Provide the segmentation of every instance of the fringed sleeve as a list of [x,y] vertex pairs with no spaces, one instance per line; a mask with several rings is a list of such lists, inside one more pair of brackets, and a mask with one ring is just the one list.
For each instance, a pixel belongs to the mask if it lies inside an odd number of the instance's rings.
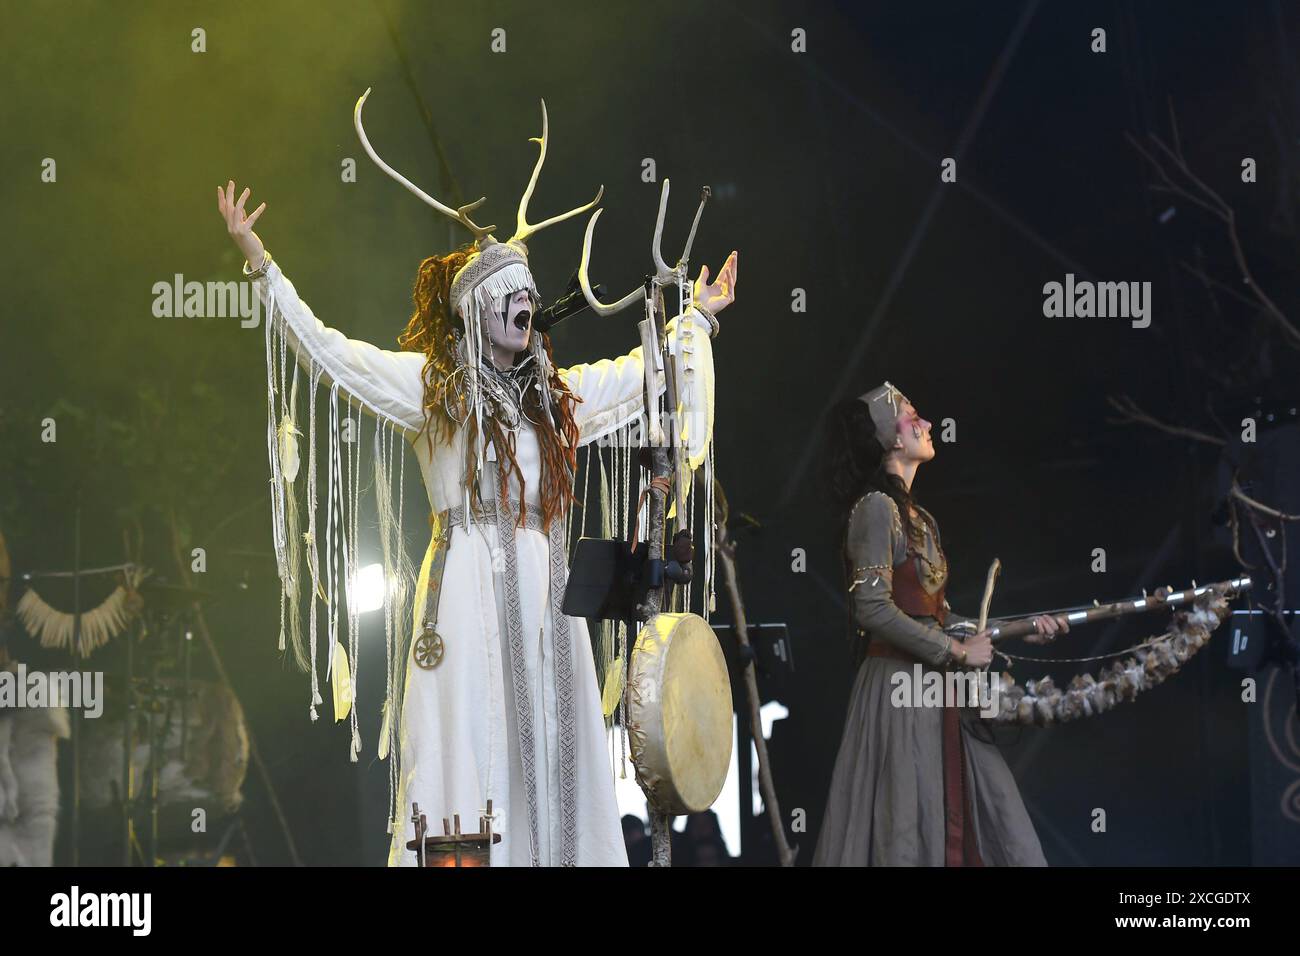
[[[401,668],[410,639],[409,605],[415,576],[401,536],[404,445],[420,433],[423,422],[423,356],[417,353],[388,351],[348,337],[319,321],[269,255],[259,270],[243,269],[258,291],[265,315],[268,400],[267,437],[275,550],[282,587],[279,647],[311,673],[310,716],[315,721],[322,702],[316,668],[323,661],[332,686],[335,721],[351,718],[351,758],[356,762],[361,746],[357,712],[359,609],[348,585],[360,571],[359,499],[362,488],[374,484],[381,556],[384,569],[384,618],[387,664],[384,728],[377,750],[381,759],[388,754],[391,733],[400,716]],[[320,435],[317,428],[317,389],[326,388]],[[305,531],[300,525],[300,501],[306,506]],[[373,433],[365,426],[364,410],[374,420]],[[324,466],[323,481],[318,481],[318,457]],[[324,629],[318,640],[318,617]],[[304,583],[308,599],[304,615]]]
[[[598,441],[639,419],[645,413],[644,392],[645,369],[642,347],[637,347],[626,355],[563,369],[561,373],[569,387],[581,400],[575,414],[582,444]],[[679,378],[679,435],[688,445],[691,468],[696,468],[704,461],[711,438],[714,412],[714,374],[709,323],[692,308],[667,324],[666,329]],[[658,394],[662,394],[665,386],[661,369],[656,374]]]
[[423,393],[422,372],[425,357],[420,353],[387,351],[365,342],[351,339],[320,321],[297,293],[293,285],[272,260],[263,275],[253,280],[261,298],[267,318],[268,333],[282,334],[304,368],[309,368],[312,361],[322,373],[321,382],[328,387],[335,384],[370,414],[388,421],[409,433],[419,432],[423,419]]

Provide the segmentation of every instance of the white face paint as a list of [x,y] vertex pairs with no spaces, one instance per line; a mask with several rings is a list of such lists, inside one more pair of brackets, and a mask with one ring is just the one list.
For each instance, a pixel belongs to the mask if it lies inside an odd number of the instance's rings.
[[516,354],[527,348],[530,338],[534,306],[527,290],[518,290],[503,302],[504,315],[500,312],[493,312],[486,317],[487,333],[493,348],[493,357],[498,367],[505,368],[513,364]]

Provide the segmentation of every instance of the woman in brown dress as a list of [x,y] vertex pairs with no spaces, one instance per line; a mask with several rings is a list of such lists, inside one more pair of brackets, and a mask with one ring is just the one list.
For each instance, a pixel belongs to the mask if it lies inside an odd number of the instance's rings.
[[[987,632],[975,634],[976,622],[953,615],[943,594],[949,571],[934,518],[913,499],[912,486],[919,465],[935,457],[930,425],[895,387],[887,383],[855,400],[839,403],[830,415],[828,473],[831,491],[845,519],[844,559],[853,621],[866,652],[854,685],[813,865],[825,866],[898,865],[942,866],[1047,865],[1038,839],[1010,771],[974,707],[899,705],[898,687],[921,673],[988,666],[993,651]],[[1054,617],[1036,618],[1039,642],[1051,640],[1059,628]]]

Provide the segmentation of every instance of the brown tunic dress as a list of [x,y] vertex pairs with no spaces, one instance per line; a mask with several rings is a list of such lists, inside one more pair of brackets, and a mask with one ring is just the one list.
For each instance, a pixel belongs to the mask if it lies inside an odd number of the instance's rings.
[[852,572],[850,595],[854,623],[871,642],[854,684],[813,866],[1047,865],[1038,839],[1008,767],[976,709],[894,706],[894,675],[903,671],[912,679],[918,661],[926,674],[949,666],[948,638],[940,625],[973,631],[973,623],[951,614],[943,594],[948,569],[932,519],[912,521],[915,537],[906,541],[897,507],[889,496],[874,491],[858,501],[850,516],[845,550]]

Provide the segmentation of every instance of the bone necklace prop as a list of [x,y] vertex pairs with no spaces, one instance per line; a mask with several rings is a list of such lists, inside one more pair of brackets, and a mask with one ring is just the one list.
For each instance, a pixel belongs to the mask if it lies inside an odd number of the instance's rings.
[[[1230,599],[1252,589],[1253,583],[1249,575],[1237,578],[1204,586],[1195,586],[1179,591],[1163,588],[1158,589],[1153,595],[1127,599],[1055,615],[1059,621],[1067,622],[1071,628],[1081,624],[1165,609],[1174,609],[1193,605],[1197,599],[1220,589]],[[1035,633],[1035,626],[1031,617],[990,628],[990,638],[995,643]]]
[[[1229,602],[1254,586],[1249,575],[1177,591],[1162,587],[1157,593],[1055,615],[1072,626],[1165,609],[1176,610],[1166,632],[1122,651],[1077,660],[1093,660],[1133,653],[1102,670],[1096,677],[1087,673],[1076,675],[1064,690],[1056,687],[1050,676],[1018,685],[1008,673],[999,674],[998,724],[1045,725],[1098,715],[1171,677],[1208,642],[1213,632],[1229,614]],[[1032,618],[1005,623],[989,630],[994,643],[1035,632]],[[996,561],[990,570],[981,611],[981,628],[987,623],[987,608],[1000,563]],[[1041,662],[1063,662],[1059,659],[1039,658]]]

